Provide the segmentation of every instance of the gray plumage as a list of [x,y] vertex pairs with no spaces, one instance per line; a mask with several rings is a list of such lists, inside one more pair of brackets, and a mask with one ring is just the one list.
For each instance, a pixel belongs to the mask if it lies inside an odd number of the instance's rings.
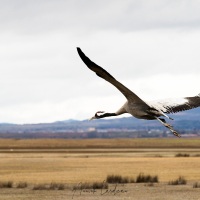
[[100,111],[96,112],[96,114],[90,119],[97,119],[111,116],[115,116],[120,115],[125,113],[129,113],[133,116],[140,119],[153,120],[157,120],[161,123],[172,132],[175,136],[180,137],[180,135],[173,128],[170,124],[166,123],[165,119],[159,117],[166,117],[169,119],[173,119],[166,115],[166,114],[178,112],[195,108],[200,106],[200,94],[196,96],[192,97],[188,97],[175,99],[171,99],[158,101],[154,101],[148,102],[144,101],[134,93],[118,81],[109,73],[104,69],[96,64],[92,61],[82,52],[80,48],[77,48],[78,53],[82,60],[87,66],[91,70],[95,72],[98,76],[104,79],[113,85],[125,96],[127,100],[123,106],[115,113],[107,113]]

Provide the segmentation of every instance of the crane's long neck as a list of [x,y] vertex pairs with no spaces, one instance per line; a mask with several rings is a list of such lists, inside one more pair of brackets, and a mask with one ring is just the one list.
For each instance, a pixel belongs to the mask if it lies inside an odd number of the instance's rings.
[[[95,114],[95,118],[98,119],[107,117],[116,116],[126,113],[128,112],[126,111],[125,107],[127,104],[126,102],[117,112],[113,113],[105,113],[101,111],[100,111]],[[102,114],[99,113],[103,113],[104,114]],[[97,114],[101,114],[100,115],[99,115]]]
[[101,115],[98,115],[99,112],[98,111],[95,115],[96,118],[98,119],[107,117],[116,116],[118,115],[115,113],[105,113]]

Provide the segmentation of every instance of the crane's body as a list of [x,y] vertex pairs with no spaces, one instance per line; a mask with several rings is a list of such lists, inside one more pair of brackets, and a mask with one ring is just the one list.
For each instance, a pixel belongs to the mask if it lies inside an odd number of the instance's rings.
[[174,120],[166,114],[174,113],[195,108],[200,106],[200,94],[196,96],[192,97],[188,97],[176,99],[171,99],[153,102],[146,102],[144,101],[134,93],[118,81],[110,74],[104,69],[96,64],[87,57],[85,55],[80,48],[77,48],[78,53],[84,63],[86,64],[89,69],[93,71],[100,77],[111,83],[113,85],[125,96],[127,100],[123,106],[117,111],[113,113],[109,113],[101,111],[96,112],[94,116],[90,119],[97,119],[106,117],[117,116],[126,113],[128,113],[135,117],[140,119],[151,120],[157,120],[172,132],[175,136],[180,137],[180,134],[177,133],[170,124],[166,123],[165,119],[163,117]]

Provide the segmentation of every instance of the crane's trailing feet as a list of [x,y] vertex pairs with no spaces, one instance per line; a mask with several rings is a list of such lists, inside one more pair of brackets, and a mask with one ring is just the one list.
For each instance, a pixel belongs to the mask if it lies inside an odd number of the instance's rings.
[[174,130],[172,125],[171,125],[167,123],[166,123],[165,119],[161,118],[157,118],[159,122],[160,121],[166,128],[170,129],[170,130],[175,136],[180,137],[181,137],[181,135],[177,133],[178,132]]

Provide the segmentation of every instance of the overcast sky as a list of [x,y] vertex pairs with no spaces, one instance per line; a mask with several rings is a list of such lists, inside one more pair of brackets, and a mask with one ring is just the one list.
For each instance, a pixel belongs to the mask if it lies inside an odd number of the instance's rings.
[[69,119],[86,119],[92,117],[96,111],[100,110],[114,112],[126,101],[125,97],[109,83],[98,77],[86,67],[77,54],[76,47],[80,47],[86,55],[96,63],[104,68],[121,82],[142,98],[148,100],[197,95],[200,91],[200,0],[162,0],[100,0],[0,0],[0,122],[23,123],[51,122]]

